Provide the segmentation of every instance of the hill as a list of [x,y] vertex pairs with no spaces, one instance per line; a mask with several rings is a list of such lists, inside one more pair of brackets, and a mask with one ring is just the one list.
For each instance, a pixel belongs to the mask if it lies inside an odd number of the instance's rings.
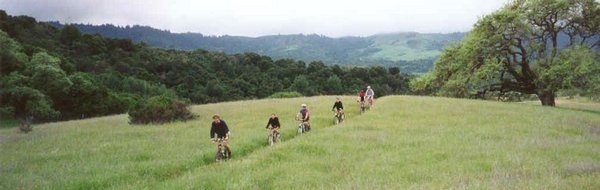
[[409,89],[408,82],[413,76],[400,72],[399,68],[386,68],[381,66],[367,67],[345,67],[317,62],[306,63],[302,61],[287,59],[275,60],[270,57],[254,53],[227,54],[220,52],[201,50],[189,51],[155,48],[126,39],[119,39],[103,37],[98,34],[81,33],[75,26],[67,26],[59,29],[26,16],[10,16],[0,9],[0,127],[6,126],[4,119],[22,118],[33,115],[37,121],[52,121],[124,113],[137,102],[152,96],[163,95],[183,99],[197,104],[248,99],[261,99],[279,92],[298,92],[306,96],[336,94],[354,94],[369,85],[376,89],[379,96],[408,93]]
[[[353,97],[343,97],[349,120],[341,125],[331,126],[331,106],[334,97],[320,97],[232,102],[193,106],[192,111],[200,115],[199,119],[183,123],[175,123],[162,126],[132,126],[128,124],[126,114],[83,120],[37,125],[32,133],[25,135],[16,133],[11,129],[0,129],[0,189],[330,189],[334,188],[357,189],[600,189],[600,120],[599,113],[557,108],[517,103],[508,103],[428,97],[390,96],[378,99],[374,109],[360,116]],[[216,164],[212,162],[214,147],[207,136],[212,113],[220,113],[231,127],[234,159],[228,162]],[[305,136],[294,136],[295,124],[292,118],[301,102],[311,106],[314,130]],[[283,129],[283,143],[272,147],[265,146],[267,131],[263,128],[271,112],[279,114]]]
[[[432,68],[433,62],[441,53],[444,47],[450,43],[462,40],[466,33],[435,34],[427,34],[411,32],[385,34],[381,34],[365,37],[349,37],[333,38],[315,34],[305,35],[301,34],[293,35],[273,35],[258,37],[226,36],[208,36],[197,33],[173,33],[169,31],[156,29],[148,26],[128,26],[122,27],[109,24],[99,25],[73,24],[82,31],[89,33],[98,33],[107,37],[132,39],[137,42],[144,42],[153,47],[170,48],[185,50],[194,50],[198,48],[215,51],[222,51],[228,53],[236,53],[253,52],[269,56],[278,59],[295,59],[307,62],[318,61],[323,61],[330,64],[346,64],[367,66],[372,65],[380,65],[400,67],[402,71],[416,73],[423,73]],[[49,22],[49,24],[61,28],[63,24],[56,22]]]

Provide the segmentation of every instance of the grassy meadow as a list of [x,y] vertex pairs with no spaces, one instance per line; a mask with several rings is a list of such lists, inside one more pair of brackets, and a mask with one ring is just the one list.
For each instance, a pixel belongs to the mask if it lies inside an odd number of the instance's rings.
[[[374,108],[360,116],[354,97],[342,97],[348,112],[347,122],[333,127],[331,110],[334,96],[319,97],[245,101],[193,106],[192,111],[201,116],[196,120],[159,126],[129,126],[126,114],[83,120],[36,125],[31,134],[18,134],[15,128],[0,129],[0,189],[376,189],[600,189],[600,116],[597,112],[579,110],[597,106],[592,103],[571,103],[575,108],[564,109],[519,103],[508,103],[428,97],[390,96],[378,99]],[[215,147],[209,140],[210,115],[220,113],[232,131],[233,160],[221,163],[213,163]],[[295,136],[296,123],[293,119],[301,103],[307,103],[311,109],[313,131],[303,136]],[[283,143],[270,147],[266,146],[267,131],[264,127],[271,112],[277,113],[282,123]]]

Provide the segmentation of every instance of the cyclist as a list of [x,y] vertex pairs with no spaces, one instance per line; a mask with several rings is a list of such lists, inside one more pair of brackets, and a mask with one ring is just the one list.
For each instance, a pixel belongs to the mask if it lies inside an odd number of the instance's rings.
[[358,95],[359,96],[358,100],[359,98],[358,102],[360,103],[364,103],[365,99],[365,91],[363,90],[361,90]]
[[309,131],[310,131],[310,122],[309,124],[310,117],[310,113],[309,109],[308,109],[306,104],[302,104],[301,107],[301,108],[296,118],[301,117],[298,119],[305,123],[304,124],[306,129],[304,130]]
[[343,114],[343,105],[339,97],[337,97],[335,102],[332,108],[332,111],[335,111],[336,115],[339,114]]
[[230,132],[227,125],[224,120],[220,119],[220,117],[218,114],[214,114],[212,118],[213,118],[213,122],[211,124],[210,136],[213,143],[216,142],[215,135],[216,133],[216,138],[219,138],[223,139],[223,144],[228,152],[228,153],[231,157],[231,150],[228,141],[229,136]]
[[371,105],[371,107],[374,102],[374,98],[375,94],[372,88],[370,87],[372,86],[367,86],[367,89],[366,94],[367,100]]
[[269,125],[271,126],[272,132],[273,133],[279,134],[280,124],[279,120],[275,113],[272,113],[267,124],[265,128],[269,129]]

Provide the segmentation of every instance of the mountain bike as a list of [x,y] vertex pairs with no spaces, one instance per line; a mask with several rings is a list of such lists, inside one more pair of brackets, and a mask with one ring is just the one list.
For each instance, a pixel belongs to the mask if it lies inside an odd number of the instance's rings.
[[360,113],[363,114],[366,110],[365,105],[365,101],[359,101],[360,107]]
[[268,136],[268,144],[271,146],[276,143],[279,143],[281,140],[281,135],[280,133],[276,131],[271,129],[271,131]]
[[333,120],[334,120],[334,124],[336,125],[342,122],[343,122],[343,121],[345,118],[345,114],[341,111],[334,111],[335,113]]
[[298,124],[298,130],[297,130],[299,135],[303,135],[302,134],[307,132],[310,131],[310,125],[307,121],[301,120],[297,120],[302,122],[300,122],[299,126]]
[[229,160],[231,157],[231,151],[227,148],[224,145],[224,139],[222,138],[217,138],[216,142],[218,143],[217,148],[216,156],[215,157],[215,161],[219,162],[220,161],[225,160]]

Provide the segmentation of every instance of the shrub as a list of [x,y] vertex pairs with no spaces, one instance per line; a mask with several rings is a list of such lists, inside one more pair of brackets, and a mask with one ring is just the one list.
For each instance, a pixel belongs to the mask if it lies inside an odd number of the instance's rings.
[[170,96],[160,95],[162,96],[155,96],[147,99],[143,99],[139,101],[133,108],[129,110],[130,123],[137,124],[147,124],[151,123],[160,124],[176,121],[183,121],[195,118],[196,116],[191,113],[188,109],[186,103]]
[[23,133],[28,133],[32,131],[33,130],[32,123],[33,117],[29,116],[30,117],[26,117],[23,121],[22,119],[21,124],[19,127],[19,130]]
[[303,95],[301,93],[294,91],[290,92],[278,92],[273,94],[268,98],[287,98],[302,97]]

